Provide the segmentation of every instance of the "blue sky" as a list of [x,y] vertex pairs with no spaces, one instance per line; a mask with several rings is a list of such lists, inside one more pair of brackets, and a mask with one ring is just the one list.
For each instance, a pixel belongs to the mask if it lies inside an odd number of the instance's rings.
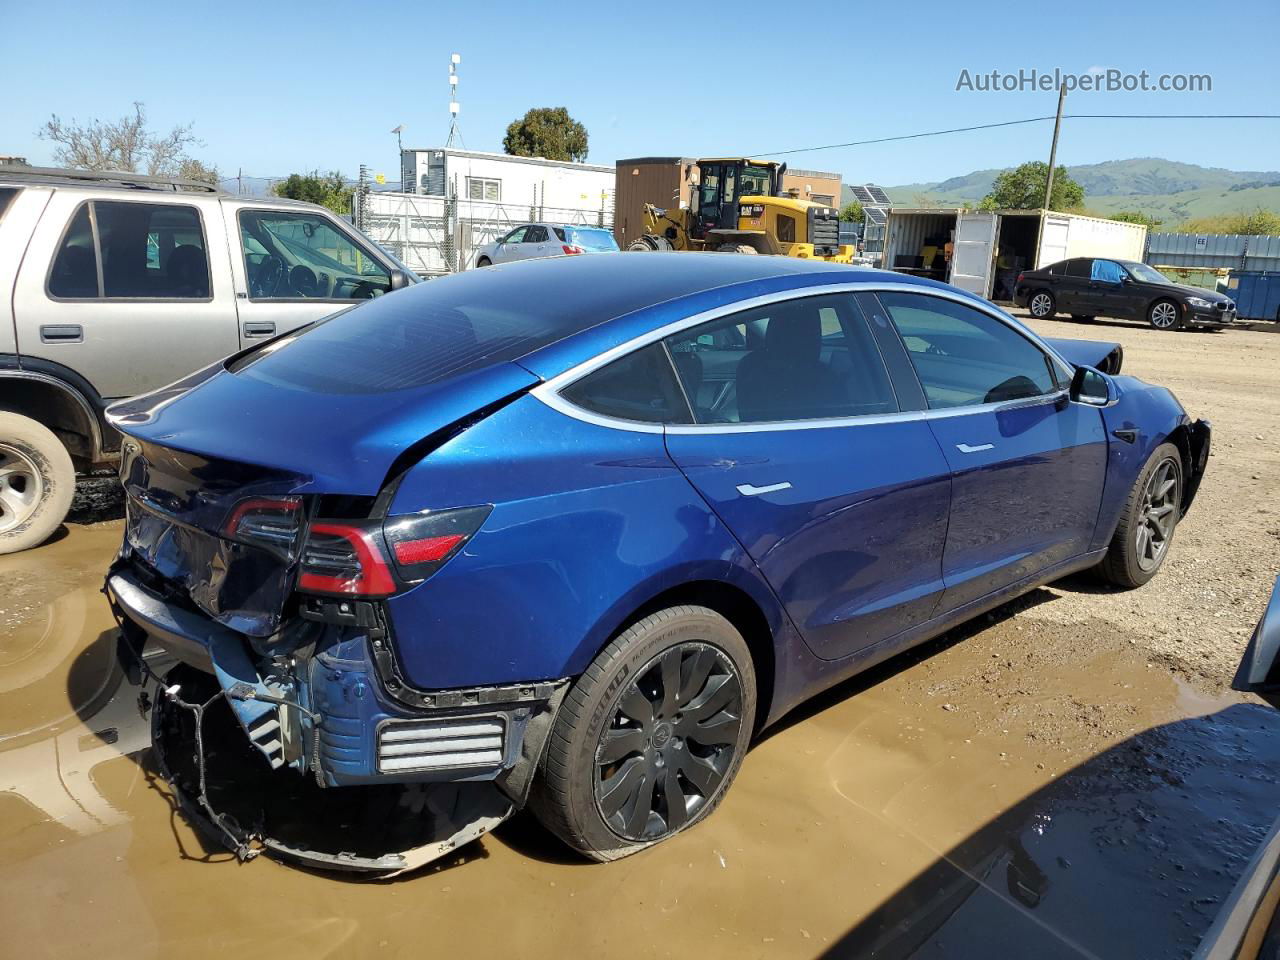
[[[51,148],[34,134],[52,112],[67,118],[116,117],[143,100],[156,127],[191,122],[207,146],[194,152],[226,173],[273,177],[314,167],[353,174],[362,161],[393,178],[398,173],[392,127],[403,123],[406,146],[439,146],[447,135],[448,56],[460,52],[461,131],[468,148],[499,151],[506,124],[532,106],[564,106],[588,128],[593,163],[641,155],[759,153],[1053,113],[1052,92],[956,92],[960,71],[1064,70],[1083,73],[1091,68],[1213,75],[1211,93],[1076,92],[1067,97],[1068,113],[1280,113],[1272,69],[1280,21],[1276,0],[1247,0],[1227,6],[1169,1],[1149,10],[1130,3],[1021,4],[999,3],[778,4],[587,3],[431,2],[324,3],[222,2],[215,7],[50,0],[35,5],[0,0],[5,29],[0,34],[0,152],[48,162]],[[1280,121],[1076,121],[1065,122],[1059,160],[1074,164],[1147,155],[1248,171],[1280,169]],[[1047,156],[1051,123],[790,156],[792,167],[840,171],[848,182],[906,183],[933,180]]]

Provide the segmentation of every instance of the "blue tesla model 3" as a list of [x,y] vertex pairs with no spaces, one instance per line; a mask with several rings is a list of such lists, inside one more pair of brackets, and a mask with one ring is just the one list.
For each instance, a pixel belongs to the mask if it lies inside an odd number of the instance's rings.
[[986,301],[945,285],[888,273],[781,257],[685,254],[583,257],[516,263],[439,279],[364,303],[111,409],[123,437],[126,537],[105,583],[128,650],[150,639],[216,684],[262,764],[336,788],[421,783],[452,794],[451,844],[468,839],[527,804],[550,830],[587,857],[608,861],[661,841],[707,817],[734,779],[752,736],[813,694],[1043,583],[1090,568],[1119,587],[1138,587],[1158,572],[1207,465],[1210,425],[1190,420],[1170,391],[1121,374],[1116,344],[1044,340]]

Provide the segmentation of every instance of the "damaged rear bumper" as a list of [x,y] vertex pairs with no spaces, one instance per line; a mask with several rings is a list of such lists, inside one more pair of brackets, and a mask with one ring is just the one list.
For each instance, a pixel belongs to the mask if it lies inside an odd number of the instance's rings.
[[245,743],[265,759],[264,769],[276,778],[258,789],[288,792],[292,781],[311,780],[317,786],[409,787],[421,798],[388,816],[422,816],[434,806],[440,826],[422,844],[374,855],[357,855],[348,850],[325,852],[309,841],[303,846],[260,829],[240,826],[243,814],[237,815],[231,846],[240,855],[253,842],[282,857],[320,867],[388,873],[414,869],[487,832],[524,804],[553,719],[568,685],[568,679],[464,690],[414,691],[411,705],[403,688],[388,692],[375,659],[387,646],[385,638],[360,625],[307,624],[306,642],[286,653],[263,652],[258,642],[162,596],[125,566],[110,572],[104,589],[122,625],[122,659],[134,660],[148,638],[181,661],[179,691],[157,697],[152,745],[190,817],[211,821],[212,833],[228,842],[228,825],[193,779],[174,773],[197,749],[176,737],[173,711],[194,706],[185,689],[195,684],[230,708]]

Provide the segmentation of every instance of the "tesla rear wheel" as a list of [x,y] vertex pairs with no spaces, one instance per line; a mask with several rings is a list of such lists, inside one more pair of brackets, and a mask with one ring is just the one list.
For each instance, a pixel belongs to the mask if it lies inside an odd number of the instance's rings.
[[1181,513],[1183,474],[1181,456],[1176,446],[1166,443],[1159,446],[1150,456],[1131,491],[1107,554],[1099,565],[1099,571],[1105,580],[1125,588],[1141,586],[1154,577],[1166,559]]
[[648,616],[627,629],[598,655],[565,698],[550,736],[530,805],[537,817],[553,833],[588,858],[603,862],[629,855],[668,838],[707,817],[719,803],[740,768],[751,735],[756,703],[755,675],[750,653],[741,635],[724,617],[702,606],[676,606]]
[[1180,312],[1178,306],[1171,300],[1159,300],[1150,307],[1148,314],[1148,319],[1151,326],[1160,330],[1170,330],[1179,328],[1181,324]]
[[75,471],[67,450],[55,434],[37,421],[17,414],[0,412],[0,554],[13,553],[33,547],[45,541],[61,523],[69,510],[75,487]]
[[1028,303],[1028,309],[1031,315],[1038,319],[1046,319],[1052,317],[1056,312],[1056,301],[1052,294],[1047,291],[1042,290],[1034,292]]

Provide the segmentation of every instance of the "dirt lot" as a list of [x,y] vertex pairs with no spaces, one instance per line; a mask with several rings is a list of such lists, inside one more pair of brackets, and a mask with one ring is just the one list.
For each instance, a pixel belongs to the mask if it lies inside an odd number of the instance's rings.
[[1118,340],[1126,347],[1126,371],[1172,386],[1192,413],[1215,421],[1215,453],[1197,504],[1177,534],[1170,562],[1155,582],[1134,593],[1103,592],[1085,577],[1044,588],[831,692],[794,714],[753,748],[726,802],[707,823],[649,852],[605,867],[572,858],[524,816],[429,871],[387,883],[362,883],[258,860],[243,866],[199,841],[175,810],[150,761],[148,730],[113,660],[113,626],[98,589],[120,536],[119,501],[109,481],[83,485],[68,532],[39,549],[0,561],[0,927],[34,956],[337,957],[449,955],[786,957],[843,956],[1176,957],[1191,951],[1280,807],[1280,714],[1224,690],[1280,564],[1280,440],[1273,426],[1280,411],[1280,337],[1257,333],[1161,334],[1134,325],[1038,323],[1045,334]]
[[1083,582],[1064,585],[1062,602],[1044,605],[1029,616],[1067,625],[1094,618],[1128,632],[1158,660],[1185,675],[1219,683],[1228,682],[1280,570],[1280,336],[1270,331],[1229,330],[1220,332],[1162,333],[1140,324],[1108,320],[1087,323],[1027,320],[1043,336],[1109,340],[1121,343],[1125,351],[1124,372],[1171,388],[1192,416],[1211,419],[1214,428],[1212,456],[1206,478],[1190,513],[1179,527],[1169,561],[1159,577],[1142,590],[1127,593],[1095,592]]

